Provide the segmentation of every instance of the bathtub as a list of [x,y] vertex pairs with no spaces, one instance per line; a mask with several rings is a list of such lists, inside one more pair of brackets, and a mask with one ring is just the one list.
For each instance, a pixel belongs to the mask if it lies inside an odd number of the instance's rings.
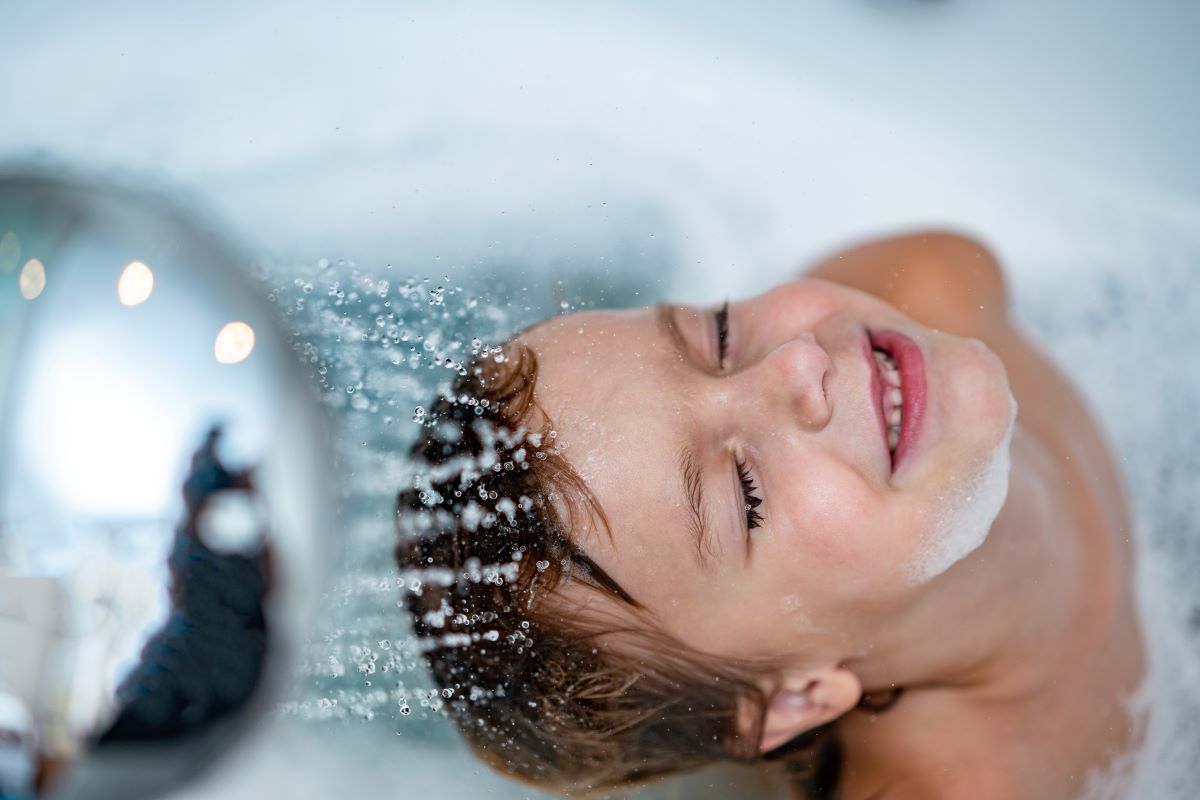
[[[997,252],[1009,275],[1016,316],[1086,393],[1122,462],[1138,524],[1139,586],[1156,666],[1179,711],[1152,734],[1156,760],[1139,797],[1192,797],[1200,777],[1171,795],[1169,780],[1188,780],[1187,754],[1200,752],[1197,693],[1199,591],[1188,576],[1199,567],[1200,422],[1193,411],[1200,382],[1191,345],[1200,335],[1200,166],[1191,148],[1200,135],[1200,55],[1189,41],[1200,16],[1181,1],[1139,18],[1116,1],[1051,11],[1029,1],[1004,4],[846,2],[820,9],[765,2],[732,7],[671,1],[646,10],[629,1],[586,12],[523,1],[496,10],[456,2],[421,9],[374,1],[347,9],[308,4],[246,10],[230,2],[179,10],[138,2],[115,9],[78,5],[71,20],[33,7],[14,11],[0,66],[0,95],[11,110],[0,133],[0,157],[154,174],[219,212],[260,250],[268,288],[316,349],[335,353],[327,388],[342,421],[348,546],[337,585],[289,701],[262,735],[178,798],[321,797],[349,791],[513,798],[539,795],[494,776],[469,757],[437,714],[400,716],[395,685],[384,691],[383,667],[403,645],[388,550],[391,495],[404,475],[405,423],[427,386],[391,371],[382,352],[336,345],[317,313],[330,285],[396,287],[414,275],[454,289],[509,299],[502,313],[481,323],[498,332],[571,304],[617,305],[671,298],[704,303],[755,292],[796,273],[803,263],[863,236],[924,226],[950,227],[982,238]],[[746,773],[717,771],[646,790],[645,797],[730,797],[773,790]],[[419,673],[404,671],[405,701],[419,709]]]

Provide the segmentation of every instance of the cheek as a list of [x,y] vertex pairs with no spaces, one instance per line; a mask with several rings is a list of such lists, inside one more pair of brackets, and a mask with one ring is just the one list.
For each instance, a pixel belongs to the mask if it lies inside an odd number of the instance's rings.
[[793,520],[784,533],[788,540],[784,544],[786,559],[794,573],[815,588],[820,585],[830,596],[857,595],[883,586],[904,552],[903,542],[912,538],[906,531],[910,515],[899,512],[881,496],[852,481],[841,480],[811,484],[795,502]]
[[783,329],[799,328],[809,330],[828,317],[846,308],[846,295],[833,285],[820,281],[804,279],[799,279],[773,289],[759,298],[759,312],[768,318],[779,322]]

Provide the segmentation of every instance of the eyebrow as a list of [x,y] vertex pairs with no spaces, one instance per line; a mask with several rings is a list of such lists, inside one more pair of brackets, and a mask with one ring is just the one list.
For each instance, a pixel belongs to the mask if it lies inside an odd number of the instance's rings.
[[688,359],[688,346],[675,319],[675,308],[667,303],[659,303],[655,308],[655,316],[660,333],[668,339],[681,358]]
[[696,542],[696,550],[698,559],[702,568],[708,570],[712,568],[711,527],[708,523],[703,496],[703,480],[694,452],[686,443],[680,450],[679,464],[684,492],[689,508],[689,529]]
[[[681,482],[689,513],[689,529],[696,543],[697,558],[703,570],[710,570],[712,566],[711,528],[705,509],[702,474],[694,449],[686,442],[679,451],[678,460]],[[656,308],[656,318],[660,331],[670,342],[681,358],[689,360],[688,347],[675,320],[674,307],[666,303],[660,303]]]

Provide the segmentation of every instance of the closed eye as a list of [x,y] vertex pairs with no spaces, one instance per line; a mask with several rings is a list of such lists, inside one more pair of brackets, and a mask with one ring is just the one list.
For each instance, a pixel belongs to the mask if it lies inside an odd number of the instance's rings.
[[728,311],[729,305],[727,300],[720,309],[715,313],[714,318],[717,340],[718,364],[718,369],[724,369],[729,331],[728,318]]
[[747,463],[735,457],[735,464],[741,486],[747,531],[758,527],[763,523],[763,515],[757,510],[763,500],[756,495],[757,488],[754,484]]

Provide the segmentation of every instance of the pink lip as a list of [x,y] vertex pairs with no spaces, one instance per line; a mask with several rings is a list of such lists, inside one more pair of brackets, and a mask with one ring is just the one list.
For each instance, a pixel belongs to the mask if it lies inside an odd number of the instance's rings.
[[[910,338],[895,331],[877,331],[869,334],[872,346],[890,353],[896,362],[900,373],[903,397],[901,432],[897,449],[893,459],[893,471],[898,470],[915,447],[923,426],[927,400],[927,388],[925,367],[922,353],[918,345]],[[876,391],[876,403],[882,402]]]

